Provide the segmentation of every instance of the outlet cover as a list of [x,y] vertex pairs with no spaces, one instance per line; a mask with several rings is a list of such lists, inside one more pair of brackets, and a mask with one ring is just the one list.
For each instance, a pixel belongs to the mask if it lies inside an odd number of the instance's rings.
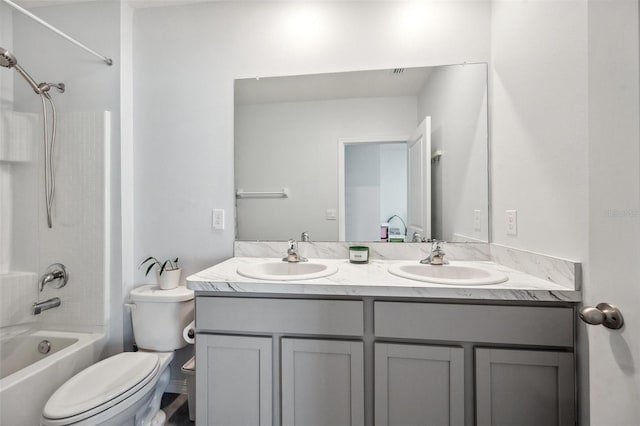
[[517,210],[506,210],[506,227],[507,235],[513,235],[513,236],[517,235]]
[[478,232],[481,231],[481,210],[474,210],[473,213],[473,227],[474,231]]
[[224,230],[224,209],[213,209],[212,214],[212,226],[213,230]]

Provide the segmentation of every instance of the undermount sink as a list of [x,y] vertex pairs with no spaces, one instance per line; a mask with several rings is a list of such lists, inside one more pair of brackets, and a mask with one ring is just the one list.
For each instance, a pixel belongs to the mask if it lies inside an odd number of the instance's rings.
[[439,284],[458,285],[474,286],[475,285],[487,285],[503,283],[508,280],[507,275],[488,267],[465,265],[459,262],[454,264],[441,265],[419,264],[421,263],[407,264],[400,264],[389,266],[388,271],[392,274],[404,278],[420,281]]
[[237,269],[238,274],[250,278],[272,281],[282,281],[305,280],[326,277],[336,273],[338,269],[337,266],[314,262],[303,262],[293,263],[282,261],[273,261],[254,264],[251,263],[239,265]]

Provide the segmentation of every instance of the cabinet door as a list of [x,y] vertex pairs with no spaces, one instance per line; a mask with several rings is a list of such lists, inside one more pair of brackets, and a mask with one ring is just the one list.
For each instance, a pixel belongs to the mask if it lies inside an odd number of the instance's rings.
[[464,348],[375,343],[375,426],[396,425],[464,425]]
[[272,338],[198,334],[196,348],[196,419],[198,424],[213,426],[218,425],[272,425]]
[[572,353],[548,351],[509,350],[491,349],[476,349],[476,394],[477,426],[496,426],[505,425],[534,426],[571,425],[575,424],[574,363]]
[[331,426],[364,425],[364,397],[363,346],[362,342],[283,338],[281,347],[282,369],[282,426],[296,425],[301,426]]

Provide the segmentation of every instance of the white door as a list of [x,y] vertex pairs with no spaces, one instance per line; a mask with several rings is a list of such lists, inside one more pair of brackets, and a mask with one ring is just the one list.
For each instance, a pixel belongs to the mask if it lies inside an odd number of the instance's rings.
[[407,197],[407,236],[410,240],[412,236],[416,231],[426,238],[431,238],[431,172],[430,168],[431,144],[431,126],[430,117],[426,117],[414,131],[407,143],[407,156],[408,160],[407,167],[408,180]]
[[583,381],[588,409],[590,426],[640,425],[640,292],[640,143],[640,117],[639,14],[638,1],[589,1],[589,8],[589,177],[589,259],[585,269],[584,304],[593,306],[601,302],[608,302],[619,306],[626,324],[619,330],[579,323],[584,348],[588,343],[588,354],[582,353],[578,361],[583,369],[588,363],[588,382]]

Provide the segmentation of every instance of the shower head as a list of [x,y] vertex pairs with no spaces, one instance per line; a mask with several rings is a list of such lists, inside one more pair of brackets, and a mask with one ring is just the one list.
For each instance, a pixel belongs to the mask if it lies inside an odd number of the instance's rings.
[[0,66],[10,68],[16,65],[17,65],[17,61],[14,55],[10,52],[5,49],[0,47]]
[[13,54],[0,46],[0,66],[8,68],[15,68],[18,73],[23,77],[32,88],[36,94],[42,94],[43,90],[27,72],[18,64],[17,60]]

